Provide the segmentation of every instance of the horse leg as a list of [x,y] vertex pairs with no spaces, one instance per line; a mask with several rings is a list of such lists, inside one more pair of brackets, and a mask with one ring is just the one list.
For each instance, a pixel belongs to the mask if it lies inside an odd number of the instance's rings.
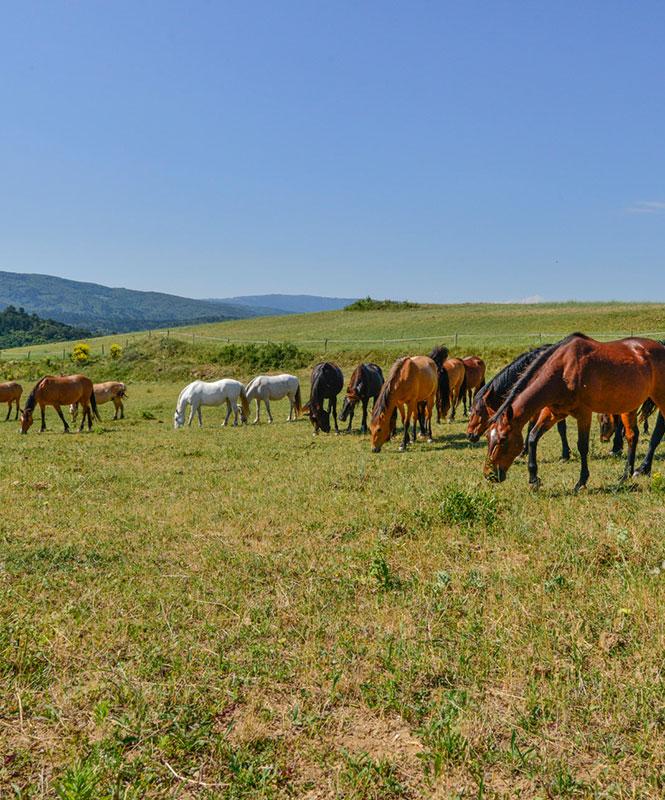
[[400,451],[406,451],[407,447],[409,443],[409,426],[411,418],[414,414],[414,410],[410,404],[406,408],[405,414],[403,415],[404,433],[402,445],[400,447]]
[[[224,421],[222,424],[223,428],[227,425],[229,418],[231,414],[232,408],[230,400],[227,398],[225,402],[226,402],[227,410],[226,415]],[[237,425],[237,421],[236,419],[236,423]]]
[[8,409],[7,414],[5,418],[5,421],[9,420],[10,415],[12,410],[12,405],[13,401],[9,401],[8,404]]
[[[347,433],[350,433],[352,429],[352,424],[354,413],[354,406],[350,404],[348,414],[348,422],[346,430]],[[366,411],[366,404],[363,400],[363,419],[365,419]],[[363,432],[362,429],[362,423],[361,426],[361,432]]]
[[[362,400],[362,414],[361,429],[361,433],[366,434],[367,432],[367,415],[369,400],[368,398]],[[353,414],[353,408],[351,412]]]
[[339,434],[339,431],[337,415],[337,396],[335,395],[330,402],[329,411],[332,410],[332,412],[336,434]]
[[45,414],[45,406],[41,403],[40,402],[41,418],[41,422],[40,433],[45,431],[46,429]]
[[455,418],[456,406],[459,398],[456,390],[452,390],[450,394],[450,409],[448,418],[448,422],[451,423],[453,422]]
[[623,449],[623,442],[624,426],[621,415],[614,415],[615,431],[613,440],[612,455],[621,457]]
[[289,404],[289,413],[287,418],[287,422],[291,422],[294,409],[294,398],[293,396],[289,394],[288,396]]
[[269,421],[269,423],[273,423],[273,418],[271,413],[270,402],[267,396],[264,400],[264,402]]
[[120,400],[119,406],[120,410],[120,419],[124,419],[124,404],[121,398]]
[[529,487],[533,489],[537,489],[542,485],[538,475],[537,454],[537,444],[541,437],[557,422],[557,417],[553,414],[544,414],[541,412],[536,422],[532,425],[527,439],[528,461]]
[[195,407],[194,403],[190,403],[190,412],[188,422],[188,427],[192,427],[191,426],[195,412]]
[[570,458],[570,449],[567,437],[567,424],[565,419],[557,421],[557,429],[561,440],[562,450],[561,461],[567,462]]
[[19,416],[19,400],[17,397],[16,402],[16,409],[15,420],[18,420]]
[[662,413],[659,413],[651,436],[647,453],[641,464],[633,474],[634,477],[651,474],[652,463],[655,452],[662,439],[665,434],[665,418]]
[[256,402],[256,414],[253,425],[259,423],[260,419],[260,400],[258,396],[257,395]]
[[536,423],[533,418],[529,420],[527,427],[526,441],[520,454],[522,457],[528,455],[528,445],[530,436],[533,429]]
[[637,410],[621,415],[628,447],[627,448],[627,459],[625,468],[619,482],[623,482],[633,474],[634,469],[636,449],[639,436],[639,429],[637,421]]
[[592,416],[591,412],[585,409],[584,411],[578,412],[577,418],[578,428],[578,433],[577,446],[581,461],[580,476],[573,490],[576,492],[585,487],[590,474],[588,467],[589,438]]
[[54,407],[64,426],[64,431],[65,433],[69,432],[69,427],[67,422],[62,412],[61,408],[59,404],[54,404]]

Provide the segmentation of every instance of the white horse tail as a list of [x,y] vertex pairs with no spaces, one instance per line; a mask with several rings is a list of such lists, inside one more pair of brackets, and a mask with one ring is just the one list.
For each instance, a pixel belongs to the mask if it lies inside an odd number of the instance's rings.
[[246,390],[244,387],[241,387],[239,395],[241,403],[243,415],[244,415],[245,419],[249,419],[250,408]]
[[300,415],[302,411],[302,405],[300,384],[298,383],[297,389],[295,394],[294,405],[296,416]]

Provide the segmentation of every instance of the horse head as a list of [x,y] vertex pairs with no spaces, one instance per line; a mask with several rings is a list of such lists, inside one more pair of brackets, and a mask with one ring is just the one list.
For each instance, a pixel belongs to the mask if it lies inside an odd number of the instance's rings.
[[318,433],[319,429],[326,433],[330,433],[330,413],[323,408],[323,406],[317,403],[311,402],[309,408],[309,413],[310,419],[314,427],[316,433]]
[[180,411],[176,409],[174,416],[174,429],[180,429],[184,424],[185,419],[185,415],[184,410]]
[[491,481],[500,482],[504,481],[508,470],[517,456],[523,451],[523,437],[520,429],[513,424],[513,413],[512,406],[508,406],[502,414],[490,428],[487,435],[488,441],[488,452],[483,472],[486,478]]
[[473,404],[470,410],[467,428],[467,438],[472,442],[478,442],[481,436],[488,428],[491,413],[484,401]]
[[33,423],[33,415],[32,410],[21,409],[20,414],[20,434],[27,434],[28,430]]
[[600,427],[600,438],[602,442],[606,443],[610,441],[615,431],[615,424],[613,415],[603,414],[598,414],[598,418]]

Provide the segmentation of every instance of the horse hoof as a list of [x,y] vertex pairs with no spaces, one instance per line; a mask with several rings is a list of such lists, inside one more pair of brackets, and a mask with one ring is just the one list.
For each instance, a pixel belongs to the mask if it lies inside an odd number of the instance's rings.
[[542,484],[542,482],[539,478],[534,481],[530,481],[529,484],[529,489],[533,491],[537,491],[541,488]]
[[434,443],[434,441],[431,437],[427,439],[427,443],[430,444]]
[[570,461],[570,455],[562,455],[560,459],[560,463],[566,463]]
[[586,484],[578,484],[580,483],[576,484],[573,490],[575,494],[579,494],[582,490],[586,490],[587,487]]

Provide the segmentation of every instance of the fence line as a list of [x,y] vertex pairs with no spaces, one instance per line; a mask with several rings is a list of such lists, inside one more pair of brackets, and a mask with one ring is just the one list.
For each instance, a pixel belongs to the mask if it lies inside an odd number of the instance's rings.
[[[480,333],[463,332],[443,333],[419,337],[381,338],[353,338],[347,339],[327,337],[312,339],[251,339],[236,337],[223,337],[187,331],[167,329],[161,329],[129,334],[120,334],[114,339],[122,346],[127,347],[130,343],[157,336],[177,338],[195,345],[198,342],[207,341],[230,345],[292,344],[297,346],[310,345],[322,345],[325,352],[332,345],[341,345],[347,347],[355,345],[378,345],[382,346],[424,342],[440,342],[457,346],[464,340],[485,340],[489,342],[506,341],[522,341],[526,343],[539,344],[558,341],[568,335],[568,332]],[[0,351],[0,358],[7,360],[31,359],[32,355],[36,357],[61,358],[64,362],[71,353],[71,349],[76,342],[54,343],[54,349],[40,349],[44,345],[34,345]],[[597,339],[611,339],[635,336],[658,339],[665,339],[665,331],[615,331],[593,332],[587,334]],[[103,341],[96,345],[93,338],[91,346],[92,353],[98,347],[103,355],[105,350]],[[106,343],[112,337],[105,337]]]

